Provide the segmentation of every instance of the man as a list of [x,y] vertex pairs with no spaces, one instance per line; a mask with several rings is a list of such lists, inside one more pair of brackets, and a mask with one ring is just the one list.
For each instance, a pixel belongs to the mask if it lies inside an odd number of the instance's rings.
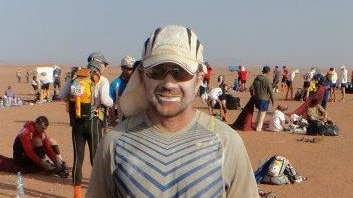
[[21,68],[18,68],[16,74],[17,80],[19,84],[21,81],[22,72]]
[[205,74],[203,82],[206,86],[209,91],[210,87],[210,82],[211,78],[212,68],[208,62],[205,62],[206,67],[207,69],[207,73]]
[[26,71],[26,82],[29,83],[29,80],[30,74],[27,68]]
[[283,92],[285,91],[287,87],[286,82],[288,78],[289,74],[289,68],[288,70],[287,66],[283,66],[282,69],[282,74],[281,87],[281,91]]
[[[13,157],[15,164],[22,168],[22,171],[27,172],[45,171],[51,173],[53,173],[60,176],[60,177],[67,178],[69,174],[67,170],[66,164],[63,160],[60,152],[58,144],[55,139],[49,138],[46,132],[49,125],[48,117],[42,116],[38,116],[35,121],[30,121],[25,124],[17,136],[14,142],[13,147]],[[49,159],[45,158],[48,157]]]
[[298,75],[299,71],[298,69],[295,70],[290,72],[290,74],[287,79],[286,82],[287,87],[285,100],[289,100],[289,93],[290,95],[290,100],[293,100],[293,85],[294,79],[297,73]]
[[341,101],[345,101],[346,88],[349,86],[347,86],[348,78],[348,72],[346,68],[345,69],[345,65],[342,65],[340,69],[341,73],[340,71],[340,75],[341,91],[342,94]]
[[312,67],[310,71],[309,71],[304,75],[303,76],[303,81],[304,79],[303,86],[303,100],[307,100],[309,96],[310,91],[309,89],[311,85],[311,83],[315,74],[316,72],[317,74],[317,69],[316,67]]
[[272,84],[273,92],[278,93],[279,91],[278,87],[279,81],[281,74],[281,72],[278,66],[276,64],[273,74],[273,80]]
[[171,25],[162,28],[158,28],[145,43],[141,60],[142,64],[132,76],[119,102],[127,119],[120,124],[104,138],[99,147],[94,164],[86,197],[219,197],[223,196],[234,197],[258,197],[256,184],[250,162],[243,143],[239,135],[228,126],[212,117],[193,108],[192,102],[207,70],[203,65],[202,46],[195,34],[190,29],[180,26]]
[[60,67],[56,65],[54,65],[53,68],[53,82],[54,92],[53,99],[56,99],[58,92],[61,88],[61,72],[62,72]]
[[336,70],[335,72],[335,68],[331,67],[327,73],[327,77],[328,79],[331,83],[330,100],[332,102],[336,102],[336,92],[337,80],[338,76]]
[[38,78],[40,82],[41,87],[40,88],[41,92],[40,94],[40,98],[39,102],[41,103],[42,102],[48,102],[46,101],[50,98],[49,97],[50,82],[46,72],[42,72],[42,74],[41,72]]
[[246,87],[247,73],[248,73],[245,69],[245,67],[240,65],[239,67],[238,74],[238,81],[240,85],[240,91],[243,92],[243,91],[245,92],[246,91]]
[[257,76],[254,80],[250,88],[250,92],[253,97],[255,97],[255,106],[258,110],[256,121],[257,124],[256,131],[262,131],[263,122],[267,111],[268,111],[269,106],[270,102],[270,99],[272,103],[272,107],[274,105],[274,101],[271,83],[270,82],[268,78],[268,76],[270,72],[270,67],[268,66],[264,66],[262,72],[262,74]]
[[[76,106],[71,106],[76,104],[72,100],[74,98],[77,89],[73,80],[69,82],[60,90],[59,98],[66,101],[69,100],[69,112],[71,117],[72,131],[72,136],[74,151],[73,177],[74,193],[74,198],[78,198],[82,197],[81,193],[82,175],[82,167],[84,158],[85,144],[87,141],[90,152],[90,161],[92,166],[93,164],[94,157],[98,145],[102,137],[102,130],[104,117],[102,112],[104,107],[112,107],[113,102],[109,95],[109,83],[108,79],[101,75],[109,63],[101,53],[93,52],[88,58],[88,64],[87,69],[91,71],[90,77],[94,83],[94,98],[92,102],[94,104],[88,104],[94,108],[88,111],[92,114],[85,118],[79,118],[75,113]],[[77,69],[76,75],[80,75],[79,72],[84,70]],[[80,107],[83,108],[83,103]]]
[[210,116],[211,115],[214,115],[214,110],[216,106],[216,104],[218,104],[220,109],[220,113],[222,120],[226,122],[227,120],[227,114],[226,101],[226,97],[221,88],[220,87],[216,87],[211,89],[208,95],[209,95],[207,102],[208,107]]
[[133,57],[129,56],[124,56],[121,61],[121,68],[122,72],[120,76],[112,81],[110,85],[110,96],[112,99],[114,103],[113,107],[109,109],[110,125],[112,126],[116,126],[118,122],[117,123],[117,118],[118,116],[118,121],[121,122],[123,117],[122,112],[118,109],[121,109],[117,106],[119,97],[121,96],[132,74],[134,70],[134,66],[135,60]]

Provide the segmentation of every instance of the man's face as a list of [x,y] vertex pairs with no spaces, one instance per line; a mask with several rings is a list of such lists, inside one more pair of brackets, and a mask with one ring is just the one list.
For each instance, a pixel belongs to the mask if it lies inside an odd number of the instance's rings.
[[121,67],[122,71],[122,75],[125,79],[129,80],[133,72],[133,68],[130,68],[126,66],[123,66]]
[[104,73],[102,72],[106,69],[107,65],[103,63],[102,63],[98,65],[100,66],[99,67],[100,73]]
[[[165,117],[174,117],[178,115],[184,111],[188,108],[191,108],[191,104],[194,98],[198,88],[202,80],[203,75],[198,73],[192,76],[188,73],[182,68],[178,65],[171,63],[163,63],[165,64],[158,65],[146,70],[141,70],[142,79],[146,93],[146,98],[149,105],[149,109],[156,113],[160,116]],[[166,73],[160,71],[164,70],[164,72],[167,67],[168,69],[167,75],[163,77],[163,73]]]
[[40,133],[44,133],[48,127],[48,125],[44,123],[39,124],[41,123],[35,123],[35,126],[36,132]]

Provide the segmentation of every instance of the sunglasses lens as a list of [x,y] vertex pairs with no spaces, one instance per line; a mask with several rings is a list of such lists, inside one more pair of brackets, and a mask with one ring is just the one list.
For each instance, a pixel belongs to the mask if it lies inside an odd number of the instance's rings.
[[146,69],[146,74],[149,78],[157,80],[161,80],[164,79],[164,78],[168,72],[168,68],[166,67],[158,66],[156,66],[151,68],[147,70]]
[[132,68],[130,68],[126,66],[123,66],[122,69],[126,70],[130,70],[129,71],[134,69]]
[[146,74],[149,78],[157,80],[163,80],[169,72],[171,74],[175,81],[187,81],[193,78],[193,75],[191,75],[186,71],[183,69],[179,67],[168,67],[161,65],[160,66],[156,66],[147,70],[146,69]]
[[192,79],[193,76],[188,73],[188,72],[181,68],[179,68],[175,67],[171,69],[171,74],[175,80],[180,81],[187,81],[191,79]]

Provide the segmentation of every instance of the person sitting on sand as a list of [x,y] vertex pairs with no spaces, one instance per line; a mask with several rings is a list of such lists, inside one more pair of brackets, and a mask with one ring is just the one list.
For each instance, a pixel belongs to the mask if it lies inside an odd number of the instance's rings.
[[6,89],[4,95],[9,98],[14,98],[15,97],[14,92],[11,86],[8,86],[7,91]]
[[326,110],[319,104],[319,102],[318,98],[312,98],[312,99],[309,104],[308,108],[306,112],[306,115],[309,122],[312,121],[316,121],[314,120],[326,122],[328,119],[328,114]]
[[[64,178],[67,178],[69,175],[65,162],[62,158],[59,148],[58,144],[55,139],[49,138],[46,132],[49,125],[48,117],[42,116],[38,116],[35,121],[30,121],[24,124],[24,125],[15,139],[13,146],[13,157],[15,164],[24,168],[28,172],[44,171],[50,173],[52,173]],[[48,157],[49,159],[45,158]]]
[[289,128],[290,127],[286,126],[286,121],[288,121],[289,120],[285,113],[287,111],[288,107],[289,106],[285,105],[279,104],[276,109],[273,113],[272,119],[270,120],[269,129],[271,131],[277,132],[289,130]]

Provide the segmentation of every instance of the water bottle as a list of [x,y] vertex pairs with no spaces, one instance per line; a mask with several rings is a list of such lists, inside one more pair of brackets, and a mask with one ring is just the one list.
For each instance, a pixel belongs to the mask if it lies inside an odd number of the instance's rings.
[[19,173],[18,171],[17,178],[17,194],[16,198],[23,198],[25,197],[24,194],[23,182],[23,178],[20,171]]

